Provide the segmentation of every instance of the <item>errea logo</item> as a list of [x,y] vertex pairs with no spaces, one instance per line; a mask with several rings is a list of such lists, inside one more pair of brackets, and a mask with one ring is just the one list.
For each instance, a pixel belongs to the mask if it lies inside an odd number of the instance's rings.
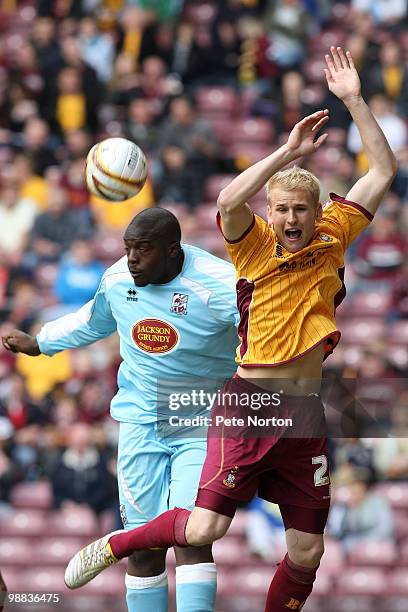
[[138,301],[137,292],[135,289],[131,288],[127,291],[127,296],[126,300],[129,301],[136,302]]

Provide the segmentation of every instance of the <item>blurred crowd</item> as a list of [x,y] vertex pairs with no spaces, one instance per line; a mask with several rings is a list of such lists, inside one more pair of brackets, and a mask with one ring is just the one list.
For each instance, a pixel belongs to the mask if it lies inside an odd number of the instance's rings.
[[[0,9],[0,333],[15,327],[35,335],[43,322],[71,312],[92,298],[104,269],[123,254],[121,235],[133,216],[145,207],[159,205],[173,210],[181,222],[185,240],[226,256],[214,222],[216,196],[226,180],[281,144],[294,125],[306,114],[320,108],[330,109],[329,140],[314,156],[301,162],[321,179],[323,202],[331,190],[343,196],[367,167],[357,131],[344,107],[327,90],[323,73],[324,55],[332,44],[350,49],[361,77],[363,93],[383,129],[399,161],[399,172],[370,229],[356,241],[350,252],[346,274],[349,300],[339,311],[339,327],[344,330],[343,341],[327,364],[326,375],[363,379],[367,401],[385,398],[378,422],[399,437],[362,439],[355,434],[333,441],[334,482],[348,489],[348,495],[335,504],[329,528],[348,550],[363,521],[366,535],[376,528],[378,537],[393,539],[393,517],[384,498],[376,499],[370,485],[381,480],[406,480],[408,476],[408,396],[402,385],[408,369],[408,266],[407,245],[408,205],[408,6],[407,0],[217,0],[48,0],[4,1]],[[10,497],[17,482],[51,479],[55,508],[73,504],[90,506],[97,515],[116,504],[115,457],[117,426],[109,417],[109,402],[116,389],[116,372],[120,359],[115,336],[93,346],[49,357],[32,358],[0,351],[0,515],[11,511]],[[90,195],[84,182],[84,160],[92,144],[112,135],[133,139],[147,153],[150,176],[141,194],[122,204],[111,204]],[[261,193],[253,203],[256,211],[264,215],[265,197]],[[398,378],[402,386],[391,395],[386,380]],[[369,521],[379,513],[385,517],[380,535],[378,521]]]

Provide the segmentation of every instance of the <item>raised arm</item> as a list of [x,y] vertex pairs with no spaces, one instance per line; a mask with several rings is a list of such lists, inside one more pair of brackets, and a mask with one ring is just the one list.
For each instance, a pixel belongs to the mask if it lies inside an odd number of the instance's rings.
[[240,238],[252,222],[253,214],[247,202],[253,196],[262,188],[272,176],[286,165],[300,157],[313,153],[322,145],[327,138],[327,134],[323,134],[315,141],[316,135],[320,129],[328,120],[328,110],[320,110],[306,117],[294,126],[289,136],[286,144],[282,146],[273,153],[255,164],[240,174],[225,188],[219,194],[217,204],[221,217],[223,233],[228,240],[234,240]]
[[397,170],[397,164],[396,159],[379,125],[361,95],[360,79],[354,65],[350,51],[345,53],[341,47],[331,47],[331,55],[325,55],[327,67],[325,74],[329,89],[332,93],[342,100],[349,111],[359,132],[368,161],[369,168],[366,174],[356,182],[347,195],[347,199],[358,203],[371,213],[375,213],[384,195],[390,186]]

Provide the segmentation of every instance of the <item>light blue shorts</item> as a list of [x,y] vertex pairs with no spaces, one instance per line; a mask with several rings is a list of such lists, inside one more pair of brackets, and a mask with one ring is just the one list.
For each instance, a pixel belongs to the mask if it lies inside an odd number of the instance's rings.
[[136,424],[120,422],[118,450],[118,481],[121,518],[125,529],[131,529],[144,524],[165,511],[175,507],[193,509],[202,467],[206,454],[207,440],[202,438],[184,439],[160,438],[157,434],[157,423]]

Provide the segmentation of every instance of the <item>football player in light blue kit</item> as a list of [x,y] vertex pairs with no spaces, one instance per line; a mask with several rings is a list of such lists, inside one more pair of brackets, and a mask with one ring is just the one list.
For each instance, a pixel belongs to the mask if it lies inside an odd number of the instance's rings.
[[[118,453],[118,479],[121,514],[125,529],[132,529],[147,522],[169,508],[177,507],[192,508],[206,451],[206,433],[202,437],[162,436],[160,430],[160,410],[158,394],[162,380],[174,381],[174,385],[193,376],[208,380],[229,378],[235,370],[234,354],[238,341],[236,326],[239,319],[236,305],[235,272],[230,264],[198,248],[180,244],[180,227],[175,215],[164,209],[156,208],[143,211],[132,220],[124,235],[126,255],[105,271],[95,297],[78,311],[45,324],[36,338],[15,330],[3,338],[3,344],[7,350],[35,355],[42,353],[52,355],[62,350],[87,345],[118,331],[122,361],[118,374],[118,391],[111,403],[111,416],[120,422]],[[214,609],[216,589],[216,569],[209,546],[198,548],[175,548],[177,612],[210,612]],[[130,612],[167,612],[167,576],[165,564],[166,550],[145,550],[130,556],[126,577],[127,603]]]

